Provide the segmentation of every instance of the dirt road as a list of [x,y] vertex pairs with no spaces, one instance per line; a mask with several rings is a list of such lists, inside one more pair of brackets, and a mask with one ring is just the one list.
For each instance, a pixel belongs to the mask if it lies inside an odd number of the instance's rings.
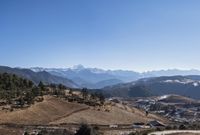
[[199,134],[200,135],[200,130],[171,130],[167,131],[164,131],[154,132],[147,135],[166,135],[178,133],[180,134],[181,133],[186,133],[190,134],[188,133]]

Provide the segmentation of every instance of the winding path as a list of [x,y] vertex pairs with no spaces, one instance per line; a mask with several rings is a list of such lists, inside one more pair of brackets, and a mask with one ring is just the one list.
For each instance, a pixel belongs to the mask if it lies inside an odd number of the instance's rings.
[[150,133],[147,135],[166,135],[176,133],[193,133],[198,134],[196,133],[200,134],[200,130],[170,130],[168,131],[162,131]]
[[60,120],[64,118],[69,117],[69,116],[74,114],[75,113],[76,113],[90,109],[90,107],[83,107],[85,108],[81,108],[73,111],[64,115],[57,118],[53,120],[53,122],[56,121]]

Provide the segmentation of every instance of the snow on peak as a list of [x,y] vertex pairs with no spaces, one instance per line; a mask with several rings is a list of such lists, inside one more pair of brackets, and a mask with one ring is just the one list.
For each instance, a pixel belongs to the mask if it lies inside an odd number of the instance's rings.
[[172,95],[164,95],[159,97],[158,96],[158,100],[162,100],[167,98],[171,96]]
[[79,64],[80,65],[74,65],[71,69],[77,70],[81,70],[85,68],[83,65]]
[[193,85],[195,87],[199,86],[199,83],[198,82],[194,82]]

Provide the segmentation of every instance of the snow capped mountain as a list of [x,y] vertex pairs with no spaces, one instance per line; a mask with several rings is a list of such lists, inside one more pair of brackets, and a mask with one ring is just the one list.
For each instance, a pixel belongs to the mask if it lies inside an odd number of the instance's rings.
[[30,68],[32,71],[37,72],[45,71],[45,69],[43,68],[37,67],[33,67],[35,68]]
[[39,67],[31,68],[32,71],[37,72],[45,71],[57,76],[59,76],[71,79],[82,87],[95,88],[100,88],[104,87],[108,85],[112,85],[120,83],[133,81],[138,79],[140,78],[140,74],[132,71],[114,70],[116,71],[109,70],[105,70],[97,68],[87,68],[82,65],[77,65],[70,68],[41,68]]
[[[95,88],[100,88],[109,85],[109,81],[110,81],[110,85],[117,84],[120,82],[123,83],[131,82],[142,78],[154,77],[165,76],[184,75],[191,75],[195,74],[196,75],[200,75],[200,71],[196,70],[184,70],[172,69],[168,70],[152,71],[141,73],[132,71],[122,70],[105,70],[97,68],[89,68],[85,67],[82,65],[76,65],[70,68],[43,68],[37,67],[31,68],[32,71],[37,72],[45,71],[57,76],[61,76],[62,77],[71,79],[82,87]],[[166,82],[171,83],[175,82],[184,83],[188,83],[191,81],[189,80],[166,80]],[[199,82],[194,82],[195,86],[199,85]]]
[[72,70],[78,72],[85,69],[86,68],[82,65],[75,65],[71,68],[65,69],[68,70]]

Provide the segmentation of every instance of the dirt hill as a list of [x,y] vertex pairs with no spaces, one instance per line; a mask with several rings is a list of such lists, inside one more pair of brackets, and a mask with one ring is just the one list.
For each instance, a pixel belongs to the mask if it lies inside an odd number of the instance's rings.
[[50,96],[45,96],[43,102],[37,103],[26,109],[14,111],[12,112],[7,112],[1,111],[0,114],[0,123],[11,123],[30,124],[46,124],[55,120],[62,116],[66,115],[78,110],[88,108],[87,106],[79,104],[73,103],[69,103],[57,98]]
[[164,120],[154,115],[150,115],[146,117],[144,112],[140,111],[139,110],[134,108],[130,108],[124,105],[118,104],[108,104],[103,107],[96,108],[87,106],[83,104],[74,103],[70,103],[55,97],[49,96],[45,96],[43,102],[37,103],[28,108],[11,112],[0,111],[0,123],[5,123],[28,124],[49,124],[72,123],[77,123],[79,124],[83,122],[86,122],[90,124],[130,124],[134,122],[146,122],[150,120],[155,119],[162,121]]

